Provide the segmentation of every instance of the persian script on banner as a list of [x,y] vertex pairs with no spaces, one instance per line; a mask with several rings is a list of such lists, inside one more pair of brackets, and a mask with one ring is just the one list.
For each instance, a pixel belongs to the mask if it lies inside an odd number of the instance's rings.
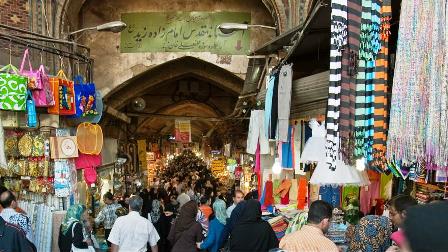
[[189,120],[175,120],[175,137],[176,141],[184,143],[188,143],[191,142],[191,124]]

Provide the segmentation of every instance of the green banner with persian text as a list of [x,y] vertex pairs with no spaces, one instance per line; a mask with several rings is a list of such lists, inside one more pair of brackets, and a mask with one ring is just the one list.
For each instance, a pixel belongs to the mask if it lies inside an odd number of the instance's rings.
[[250,13],[234,12],[149,12],[147,13],[122,13],[121,20],[127,24],[127,28],[121,32],[121,53],[127,53],[150,52],[210,52],[218,54],[233,55],[243,55],[248,53],[250,48],[250,36],[249,31],[237,31],[230,34],[222,34],[216,26],[223,23],[246,23],[250,24],[251,18]]

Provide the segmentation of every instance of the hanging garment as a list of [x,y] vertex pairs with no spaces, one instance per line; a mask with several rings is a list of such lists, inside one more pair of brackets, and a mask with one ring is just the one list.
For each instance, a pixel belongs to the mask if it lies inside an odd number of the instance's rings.
[[271,181],[266,181],[265,186],[265,195],[264,206],[270,206],[274,204],[273,191],[273,182]]
[[342,209],[346,209],[347,207],[352,201],[357,200],[359,199],[360,187],[358,186],[353,186],[347,185],[349,186],[343,186],[342,193]]
[[281,196],[280,203],[283,205],[288,205],[290,203],[289,198],[289,190],[288,193],[287,193],[283,196]]
[[371,181],[370,185],[361,187],[360,194],[360,209],[365,215],[369,214],[370,211],[374,200],[379,198],[380,194],[380,181],[378,180],[371,180]]
[[340,151],[342,155],[342,160],[348,164],[354,165],[355,161],[353,158],[354,144],[355,111],[356,93],[356,86],[357,64],[360,40],[361,13],[362,11],[361,0],[347,0],[348,24],[348,49],[342,51],[341,96],[341,103],[339,127],[340,138],[341,144]]
[[325,155],[324,157],[325,149],[325,135],[326,133],[324,124],[321,124],[314,118],[310,120],[309,125],[312,131],[312,136],[307,140],[302,153],[301,158],[301,162],[316,162],[325,161]]
[[264,114],[264,110],[252,110],[251,113],[247,141],[247,147],[246,152],[250,154],[255,154],[256,150],[258,144],[260,144],[260,154],[269,154],[269,143],[266,137],[265,133]]
[[280,194],[281,199],[282,198],[286,196],[286,194],[289,194],[289,191],[292,183],[290,179],[284,179],[277,190],[276,189],[275,194]]
[[319,190],[319,195],[320,199],[330,204],[335,208],[339,208],[340,207],[340,203],[341,191],[339,186],[333,186],[327,185],[325,186],[321,186]]
[[290,203],[297,203],[298,195],[298,180],[296,179],[291,179],[291,185],[290,189],[289,194]]
[[356,169],[355,167],[347,165],[341,160],[337,158],[336,163],[336,167],[337,169],[333,171],[329,169],[329,164],[324,162],[319,162],[317,166],[310,179],[310,184],[329,185],[345,185],[347,184],[352,185],[356,185],[360,186],[368,184],[368,181],[366,181],[361,172]]
[[281,146],[282,152],[282,156],[281,154],[282,160],[282,168],[291,169],[293,168],[293,153],[292,148],[293,143],[291,141],[292,135],[294,130],[292,126],[288,128],[288,141],[284,142],[282,142]]
[[255,155],[255,165],[254,172],[257,174],[259,174],[261,169],[261,157],[260,150],[260,146],[258,143],[257,148]]
[[330,59],[330,77],[326,124],[327,133],[326,136],[326,159],[330,169],[335,171],[336,167],[336,160],[339,155],[338,151],[339,143],[339,123],[340,103],[342,60],[342,49],[347,43],[347,0],[331,0],[331,36]]
[[381,174],[380,183],[380,198],[388,200],[389,198],[390,200],[392,196],[392,192],[393,176],[391,172],[389,175],[387,175],[383,173]]
[[276,134],[278,118],[278,78],[279,78],[278,74],[271,74],[268,79],[267,86],[265,101],[265,124],[264,124],[266,132],[266,137],[269,139],[276,139]]
[[278,91],[278,141],[285,142],[289,141],[289,121],[291,101],[292,81],[292,64],[287,65],[283,65],[280,70],[279,76]]
[[[276,191],[277,191],[280,186],[281,183],[279,179],[274,179],[273,184],[273,190]],[[280,194],[276,194],[278,193],[274,194],[274,204],[279,204],[280,202]]]
[[319,185],[311,184],[310,183],[309,192],[309,197],[308,208],[311,204],[311,203],[317,200],[319,200],[319,191],[320,187]]
[[294,161],[294,166],[295,174],[301,175],[305,175],[304,169],[304,165],[301,164],[300,156],[302,148],[302,136],[303,136],[301,123],[297,123],[294,127],[293,136],[294,147],[293,149]]
[[[298,181],[298,186],[297,205],[297,209],[302,210],[304,209],[307,202],[308,190],[308,183],[306,178],[304,177],[300,177]],[[318,196],[318,185],[317,188],[317,193],[316,193]]]

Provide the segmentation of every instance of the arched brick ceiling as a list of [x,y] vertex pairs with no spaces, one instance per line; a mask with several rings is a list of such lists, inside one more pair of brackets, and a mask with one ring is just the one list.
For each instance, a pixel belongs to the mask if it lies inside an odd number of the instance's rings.
[[150,89],[163,83],[183,78],[187,76],[193,76],[196,78],[206,81],[215,85],[236,96],[240,95],[244,82],[244,80],[230,72],[213,64],[194,57],[187,56],[178,58],[156,66],[129,80],[108,93],[108,94],[104,99],[106,104],[120,110],[127,105],[131,100],[131,99],[146,93]]

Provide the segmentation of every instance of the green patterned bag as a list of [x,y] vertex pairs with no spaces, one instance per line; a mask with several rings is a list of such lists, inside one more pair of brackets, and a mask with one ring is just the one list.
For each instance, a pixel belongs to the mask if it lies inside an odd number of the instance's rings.
[[10,64],[0,69],[0,109],[5,110],[20,111],[24,111],[26,108],[27,88],[27,84],[28,80],[26,77],[20,75],[18,69]]

